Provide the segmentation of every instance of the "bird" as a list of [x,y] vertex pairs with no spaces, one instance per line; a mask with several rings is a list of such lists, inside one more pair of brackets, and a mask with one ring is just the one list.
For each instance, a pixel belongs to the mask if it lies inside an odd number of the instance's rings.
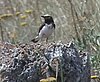
[[38,31],[38,35],[30,41],[32,41],[32,42],[36,43],[40,40],[44,38],[45,38],[47,43],[49,36],[51,36],[55,29],[55,24],[52,16],[47,14],[45,15],[40,16],[44,19],[44,21],[40,27]]

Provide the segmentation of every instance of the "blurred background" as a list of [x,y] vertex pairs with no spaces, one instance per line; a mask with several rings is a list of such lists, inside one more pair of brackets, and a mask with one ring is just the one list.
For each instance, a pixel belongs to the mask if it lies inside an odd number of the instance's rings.
[[[2,33],[1,31],[1,36],[0,38],[5,41],[13,42],[19,42],[19,41],[23,42],[27,42],[31,40],[34,36],[36,36],[38,30],[42,22],[41,17],[41,15],[48,14],[50,14],[54,19],[56,26],[56,40],[66,39],[66,40],[70,41],[70,39],[74,36],[73,21],[71,11],[71,7],[68,1],[62,0],[31,0],[0,0],[0,5],[1,23]],[[81,12],[78,8],[78,7],[81,4],[80,1],[78,6],[77,3],[76,1],[75,4],[76,6],[77,4],[77,10],[81,13]],[[83,2],[82,2],[83,5],[85,3]]]
[[62,41],[68,42],[72,40],[73,39],[77,45],[80,50],[86,50],[91,53],[91,60],[93,68],[93,69],[98,70],[100,70],[100,19],[100,0],[0,0],[0,40],[4,42],[5,41],[12,43],[16,43],[21,42],[25,43],[30,42],[31,39],[37,35],[37,32],[42,22],[41,17],[41,15],[48,14],[50,14],[54,19],[56,26],[55,35],[54,37],[54,33],[50,39],[52,41],[53,41],[55,36],[55,40],[57,41],[61,40]]
[[83,31],[86,32],[86,30],[92,31],[90,30],[95,30],[95,31],[97,35],[100,31],[99,25],[100,21],[99,19],[100,17],[100,13],[99,15],[100,9],[100,1],[98,0],[0,0],[0,36],[0,40],[11,42],[15,42],[15,43],[20,41],[23,42],[27,42],[31,40],[34,36],[36,36],[38,30],[42,22],[40,16],[46,14],[50,14],[54,19],[56,26],[56,36],[55,34],[56,40],[62,40],[69,41],[73,38],[75,37],[80,38],[84,35]]

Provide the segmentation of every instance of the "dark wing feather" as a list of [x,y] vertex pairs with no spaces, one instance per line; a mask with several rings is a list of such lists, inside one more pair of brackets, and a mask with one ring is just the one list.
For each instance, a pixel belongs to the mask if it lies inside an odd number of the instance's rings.
[[40,27],[38,32],[38,34],[41,30],[45,25],[45,23],[43,23]]
[[55,24],[53,22],[53,26],[55,29]]

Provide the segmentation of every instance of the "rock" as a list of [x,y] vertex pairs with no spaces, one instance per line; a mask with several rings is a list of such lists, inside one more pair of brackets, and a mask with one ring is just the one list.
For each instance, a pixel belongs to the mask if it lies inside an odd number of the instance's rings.
[[57,82],[62,82],[60,81],[67,82],[90,82],[90,77],[89,79],[90,73],[90,69],[89,58],[88,53],[84,52],[85,53],[79,53],[75,46],[72,42],[68,44],[64,44],[60,42],[58,43],[51,43],[44,46],[45,45],[39,44],[23,44],[13,45],[9,43],[3,43],[0,47],[0,62],[2,62],[2,64],[0,64],[0,74],[2,81],[0,82],[40,82],[41,79],[44,79],[49,77],[53,77],[57,78]]

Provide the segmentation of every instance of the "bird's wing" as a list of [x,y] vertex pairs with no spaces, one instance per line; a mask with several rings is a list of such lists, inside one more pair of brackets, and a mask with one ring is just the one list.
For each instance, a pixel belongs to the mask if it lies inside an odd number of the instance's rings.
[[40,27],[38,32],[38,34],[41,30],[45,25],[45,23],[43,23]]

